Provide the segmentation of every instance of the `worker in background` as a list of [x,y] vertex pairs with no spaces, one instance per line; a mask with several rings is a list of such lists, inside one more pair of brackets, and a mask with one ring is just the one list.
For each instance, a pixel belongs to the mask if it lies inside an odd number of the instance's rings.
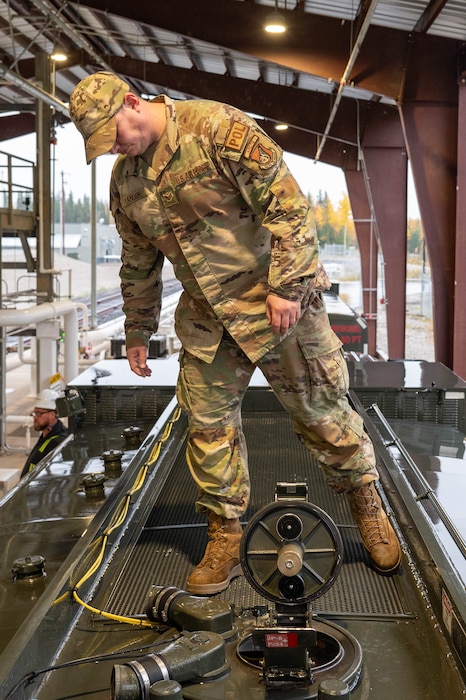
[[360,418],[347,400],[348,372],[339,339],[331,329],[321,292],[330,285],[318,258],[318,244],[312,209],[283,160],[282,150],[249,116],[232,106],[208,100],[173,101],[163,94],[148,102],[131,91],[127,82],[105,70],[82,79],[70,95],[70,117],[84,138],[87,162],[105,153],[121,154],[113,167],[109,201],[122,242],[121,286],[124,304],[127,357],[131,368],[140,377],[151,376],[147,361],[147,343],[157,328],[161,308],[163,259],[167,256],[184,288],[175,315],[175,329],[182,344],[177,396],[190,421],[186,460],[198,488],[197,508],[207,515],[209,540],[203,560],[189,576],[185,587],[193,594],[212,594],[224,590],[234,576],[240,575],[241,518],[248,507],[250,491],[246,444],[242,428],[241,403],[255,368],[259,367],[292,420],[296,434],[321,465],[329,485],[338,493],[348,493],[353,514],[375,567],[383,573],[394,573],[401,561],[400,544],[383,508],[375,484],[379,477],[373,447]]
[[29,454],[25,464],[21,473],[21,478],[34,469],[39,462],[68,436],[68,430],[58,417],[57,412],[56,401],[58,394],[54,390],[46,389],[39,394],[33,412],[33,426],[35,431],[40,431],[40,436],[36,443]]

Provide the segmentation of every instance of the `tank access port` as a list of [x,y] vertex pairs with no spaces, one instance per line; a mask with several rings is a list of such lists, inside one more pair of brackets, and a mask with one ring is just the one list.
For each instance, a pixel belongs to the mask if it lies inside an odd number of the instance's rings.
[[362,654],[360,645],[353,635],[333,622],[312,618],[310,603],[324,593],[334,584],[341,567],[343,556],[343,544],[337,527],[328,514],[307,500],[307,484],[281,484],[277,485],[275,502],[265,506],[253,516],[244,532],[241,548],[241,561],[245,577],[260,595],[275,603],[274,625],[258,627],[240,641],[237,647],[237,654],[244,663],[258,668],[267,687],[283,690],[295,688],[301,690],[300,698],[321,698],[325,700],[335,692],[334,685],[338,684],[337,697],[348,697],[351,690],[356,687],[361,672]]

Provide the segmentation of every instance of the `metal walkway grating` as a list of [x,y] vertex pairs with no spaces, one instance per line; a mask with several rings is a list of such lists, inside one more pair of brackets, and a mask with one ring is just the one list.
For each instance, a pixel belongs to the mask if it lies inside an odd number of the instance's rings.
[[[396,584],[397,577],[382,577],[369,568],[367,555],[352,517],[345,497],[339,496],[329,489],[317,464],[295,436],[287,414],[279,412],[245,414],[243,418],[248,447],[252,489],[251,502],[243,523],[259,509],[273,501],[277,481],[307,481],[309,489],[309,500],[327,512],[340,529],[344,545],[344,562],[335,584],[322,596],[313,602],[313,610],[317,613],[364,616],[402,616],[411,614],[405,609]],[[184,589],[187,574],[201,558],[205,547],[207,530],[204,518],[194,512],[196,490],[181,450],[160,495],[124,565],[118,583],[106,603],[106,609],[116,614],[133,616],[144,614],[146,595],[151,585],[169,585]],[[228,589],[216,597],[231,602],[238,609],[264,604],[264,600],[250,586],[243,576],[234,580]]]

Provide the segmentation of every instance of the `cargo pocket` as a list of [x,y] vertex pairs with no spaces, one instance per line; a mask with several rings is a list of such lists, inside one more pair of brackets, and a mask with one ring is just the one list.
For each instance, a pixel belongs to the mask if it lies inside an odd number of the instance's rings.
[[342,343],[331,327],[327,312],[321,293],[315,292],[296,329],[298,342],[306,359],[309,360],[331,354],[342,347]]
[[308,355],[308,346],[299,339],[298,340],[302,351],[308,365],[311,396],[311,406],[321,412],[324,406],[325,408],[324,413],[331,413],[333,405],[340,401],[347,393],[349,388],[349,376],[347,366],[342,349],[339,348],[327,354],[316,357],[312,354]]

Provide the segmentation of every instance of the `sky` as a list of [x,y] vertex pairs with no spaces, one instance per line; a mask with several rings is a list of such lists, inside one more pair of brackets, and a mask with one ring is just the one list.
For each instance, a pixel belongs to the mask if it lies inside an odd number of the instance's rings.
[[[59,194],[63,185],[65,192],[65,199],[71,191],[75,201],[91,194],[91,180],[92,166],[86,164],[83,141],[81,136],[72,123],[57,127],[57,143],[52,152],[55,174],[55,194]],[[337,205],[347,190],[343,171],[339,168],[286,152],[285,159],[305,195],[310,194],[316,198],[320,192],[327,193],[333,204]],[[35,160],[36,144],[35,133],[20,138],[0,142],[0,150],[24,158]],[[115,156],[105,155],[96,159],[96,189],[97,199],[107,201],[110,175]],[[408,212],[410,217],[418,217],[416,197],[411,183],[408,194]]]

